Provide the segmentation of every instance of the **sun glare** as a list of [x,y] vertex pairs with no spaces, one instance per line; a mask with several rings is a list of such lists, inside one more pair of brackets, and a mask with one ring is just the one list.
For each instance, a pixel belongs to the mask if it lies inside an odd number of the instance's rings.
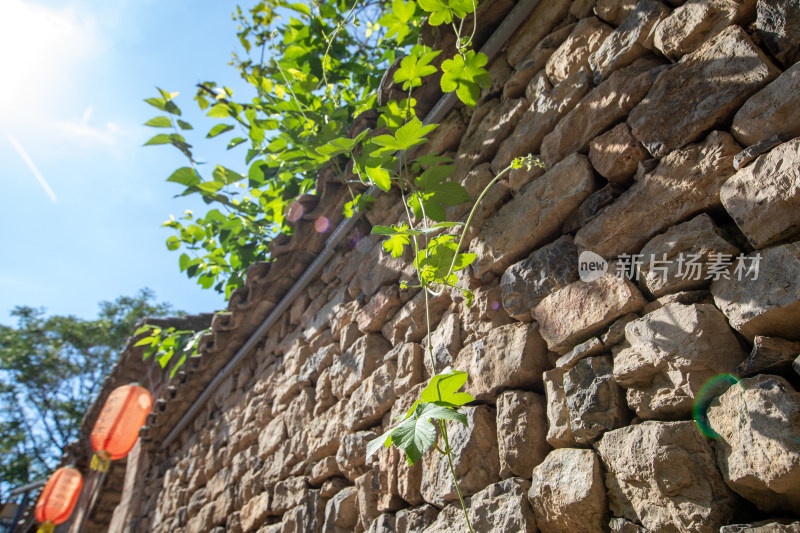
[[54,104],[60,100],[59,96],[71,93],[76,71],[90,59],[94,38],[94,25],[88,17],[82,16],[72,8],[49,8],[33,2],[18,0],[3,0],[0,4],[0,51],[0,114],[5,115],[31,112],[31,106]]

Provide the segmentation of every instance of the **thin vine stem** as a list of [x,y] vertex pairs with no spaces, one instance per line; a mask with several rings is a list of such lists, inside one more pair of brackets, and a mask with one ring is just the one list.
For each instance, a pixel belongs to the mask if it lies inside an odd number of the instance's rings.
[[478,206],[491,187],[507,172],[513,168],[509,165],[490,181],[483,190],[474,204],[463,227],[456,252],[454,254],[452,262],[444,279],[447,280],[452,273],[454,267],[458,256],[458,252],[461,248],[467,231]]
[[445,422],[441,419],[439,422],[443,437],[446,452],[445,454],[447,458],[451,474],[462,509],[470,533],[474,533],[471,524],[468,512],[457,478],[452,459],[451,449],[449,443]]

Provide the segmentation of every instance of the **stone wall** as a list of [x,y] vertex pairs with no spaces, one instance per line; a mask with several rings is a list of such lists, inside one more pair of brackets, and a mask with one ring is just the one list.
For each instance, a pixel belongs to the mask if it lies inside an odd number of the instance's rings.
[[[471,374],[465,389],[477,399],[464,410],[471,428],[452,426],[453,462],[476,531],[543,532],[620,531],[800,531],[800,361],[800,109],[800,7],[785,0],[691,0],[662,3],[657,0],[541,0],[490,66],[494,81],[474,110],[455,107],[427,146],[455,156],[458,180],[474,195],[517,155],[539,154],[547,169],[517,169],[494,188],[479,211],[467,246],[479,259],[460,279],[477,293],[473,307],[448,293],[431,298],[432,345],[439,372],[448,364]],[[322,215],[338,225],[344,193],[323,176],[321,198],[305,197],[295,235],[272,243],[274,263],[253,265],[226,313],[217,316],[197,358],[163,391],[135,458],[129,461],[122,504],[116,508],[112,530],[170,532],[429,532],[466,530],[447,464],[431,453],[410,469],[397,449],[382,450],[366,461],[364,447],[413,402],[432,372],[426,353],[424,293],[399,289],[398,281],[414,278],[409,256],[392,259],[369,233],[370,226],[400,221],[399,194],[383,194],[321,272],[219,385],[185,430],[167,443],[167,434],[322,250],[328,237],[313,230]],[[496,26],[513,6],[511,1],[483,5],[486,28]],[[579,271],[579,259],[606,266],[606,274]],[[419,101],[430,108],[438,95],[424,94]],[[450,215],[465,217],[466,207],[454,207]]]

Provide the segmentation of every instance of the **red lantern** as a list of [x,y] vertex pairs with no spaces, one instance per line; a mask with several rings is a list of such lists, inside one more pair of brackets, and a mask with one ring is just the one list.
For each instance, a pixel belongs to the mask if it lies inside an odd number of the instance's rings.
[[149,392],[139,384],[134,383],[115,388],[108,397],[91,433],[91,444],[95,454],[93,458],[91,468],[102,471],[107,470],[109,461],[121,459],[127,455],[134,445],[138,437],[138,433],[151,409],[153,401]]
[[83,484],[82,474],[73,466],[65,466],[55,471],[48,480],[36,504],[35,512],[36,520],[42,524],[37,533],[48,533],[53,531],[54,527],[65,522],[70,516],[79,497]]

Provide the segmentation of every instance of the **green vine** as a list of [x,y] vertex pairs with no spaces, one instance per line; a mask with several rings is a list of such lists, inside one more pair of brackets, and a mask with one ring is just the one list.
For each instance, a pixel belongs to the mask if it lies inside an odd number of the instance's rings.
[[[315,190],[318,172],[329,167],[352,194],[343,211],[348,217],[368,207],[372,198],[356,191],[342,162],[352,160],[355,183],[374,186],[386,192],[395,187],[402,195],[406,221],[390,226],[374,226],[371,233],[384,236],[383,250],[398,258],[408,246],[412,247],[417,278],[415,286],[425,293],[427,348],[434,375],[407,413],[382,435],[368,443],[367,456],[392,444],[404,452],[410,466],[432,447],[446,458],[469,531],[472,527],[454,467],[446,422],[468,423],[460,408],[475,399],[461,390],[469,374],[448,367],[437,374],[431,339],[430,296],[451,290],[462,294],[470,306],[474,295],[468,287],[459,287],[456,273],[472,264],[477,256],[462,251],[465,235],[484,196],[510,169],[541,164],[530,156],[516,159],[483,189],[464,222],[446,220],[446,208],[473,201],[464,186],[450,179],[455,171],[452,159],[434,153],[409,157],[439,125],[425,124],[417,116],[414,89],[423,85],[425,78],[441,73],[440,86],[444,93],[454,92],[463,104],[475,107],[483,89],[491,86],[487,55],[471,49],[478,21],[473,20],[471,34],[464,35],[465,20],[476,12],[475,0],[393,0],[390,5],[378,1],[295,4],[272,0],[258,4],[246,14],[239,7],[234,17],[241,23],[239,38],[247,52],[260,48],[260,61],[233,59],[241,75],[256,89],[258,96],[248,103],[235,103],[232,90],[209,82],[199,84],[196,100],[209,116],[229,121],[214,125],[205,137],[215,138],[237,130],[242,134],[228,141],[228,150],[249,141],[245,162],[249,166],[246,176],[218,165],[207,179],[200,176],[199,163],[180,131],[191,130],[174,101],[178,94],[159,90],[160,97],[145,100],[167,114],[150,120],[146,125],[172,128],[172,133],[155,135],[147,144],[171,144],[187,157],[190,165],[177,170],[167,180],[184,186],[182,195],[197,194],[216,207],[200,218],[191,213],[164,223],[177,233],[166,240],[169,249],[183,248],[179,267],[203,286],[229,293],[243,284],[243,272],[251,262],[268,256],[267,244],[275,235],[293,231],[284,216],[289,205],[298,195]],[[165,367],[174,354],[181,354],[172,374],[189,357],[195,354],[198,334],[187,338],[187,332],[155,330],[138,342]],[[346,128],[361,112],[374,108],[381,75],[399,54],[403,56],[391,80],[406,93],[402,100],[386,102],[378,111],[377,131],[366,130],[349,139]],[[430,26],[451,25],[456,37],[456,53],[436,66],[441,52],[416,42],[425,16]],[[288,23],[279,21],[289,12]]]

